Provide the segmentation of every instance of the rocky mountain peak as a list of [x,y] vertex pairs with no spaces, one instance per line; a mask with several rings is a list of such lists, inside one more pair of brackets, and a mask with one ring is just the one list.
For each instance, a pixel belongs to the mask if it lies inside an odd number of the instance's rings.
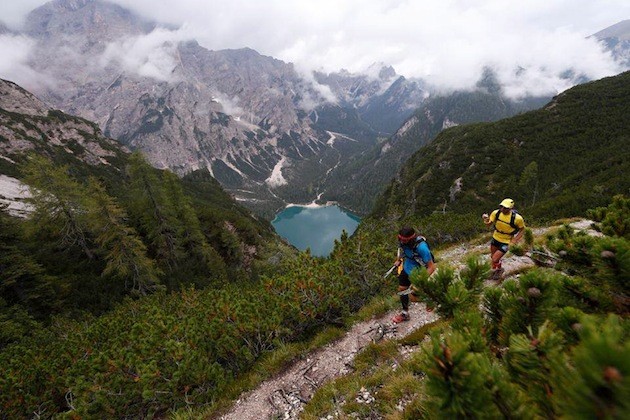
[[379,78],[387,80],[392,78],[396,76],[397,74],[393,67],[391,66],[386,66],[382,67],[379,73]]
[[57,156],[63,153],[67,156],[92,165],[109,165],[109,159],[115,158],[128,151],[123,148],[114,140],[104,137],[96,124],[81,118],[72,116],[50,108],[37,98],[14,83],[0,79],[0,136],[3,140],[0,144],[0,158],[13,164],[23,160],[24,154],[33,150],[49,156]]
[[[302,181],[307,177],[315,185],[322,181],[334,166],[341,166],[348,157],[339,155],[338,146],[345,154],[359,153],[375,142],[378,133],[392,133],[424,99],[422,88],[398,76],[391,66],[376,62],[367,72],[355,74],[346,71],[304,78],[292,64],[262,54],[250,48],[210,51],[195,41],[152,43],[152,31],[162,25],[147,21],[121,6],[102,0],[55,0],[34,10],[28,15],[24,32],[36,41],[30,66],[53,82],[35,89],[35,94],[54,107],[97,123],[105,135],[143,153],[155,167],[171,169],[181,175],[206,168],[223,186],[248,203],[277,208],[280,195],[286,200],[312,199],[312,187]],[[278,171],[287,181],[287,186],[279,188],[266,181]],[[344,135],[348,144],[328,143],[331,131]]]
[[615,38],[620,41],[630,41],[630,19],[624,20],[613,25],[592,35],[598,39]]
[[10,112],[31,115],[46,116],[50,108],[29,92],[23,89],[14,83],[6,80],[0,79],[0,108]]
[[382,80],[383,81],[389,81],[397,76],[395,69],[391,66],[381,62],[377,62],[370,65],[363,73],[369,77]]
[[593,36],[603,43],[611,53],[615,59],[622,67],[627,69],[630,68],[630,20],[625,20],[596,33]]
[[87,4],[94,3],[95,0],[54,0],[48,4],[52,7],[58,10],[64,10],[75,11],[81,8],[86,6]]
[[491,94],[496,94],[500,93],[502,88],[495,71],[488,67],[485,67],[480,78],[476,84],[476,87],[485,91]]
[[100,0],[55,0],[39,7],[30,12],[26,20],[25,32],[34,37],[41,38],[57,38],[61,33],[65,36],[80,35],[101,41],[111,41],[123,36],[149,32],[157,26],[155,23],[149,22],[118,5]]

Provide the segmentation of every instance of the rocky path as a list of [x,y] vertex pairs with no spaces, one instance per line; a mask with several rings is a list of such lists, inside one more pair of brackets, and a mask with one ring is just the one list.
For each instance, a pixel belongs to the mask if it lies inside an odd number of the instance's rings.
[[351,372],[351,364],[356,354],[372,342],[403,337],[425,324],[437,319],[437,315],[427,311],[424,304],[412,304],[410,308],[411,321],[395,325],[390,320],[398,312],[392,311],[374,319],[356,324],[340,339],[312,353],[305,359],[297,362],[280,375],[261,384],[254,390],[243,395],[235,403],[229,412],[222,416],[221,419],[244,420],[248,419],[255,420],[274,418],[295,419],[318,388],[326,382]]
[[[402,338],[426,324],[438,319],[437,315],[427,310],[424,304],[412,303],[410,309],[411,321],[395,325],[390,321],[397,311],[391,311],[373,319],[355,324],[342,338],[311,353],[304,359],[296,362],[279,375],[260,384],[257,388],[242,395],[234,404],[231,409],[219,419],[225,420],[257,420],[274,418],[287,419],[297,419],[299,414],[318,388],[327,382],[351,372],[353,359],[368,344],[376,341]],[[438,259],[458,269],[464,266],[465,256],[474,253],[484,254],[489,249],[487,244],[479,245],[461,244],[452,247],[438,254]],[[505,278],[535,265],[534,261],[528,256],[518,256],[512,255],[504,259]],[[575,229],[586,230],[590,228],[591,221],[580,221],[571,224]],[[533,232],[537,236],[545,234],[549,229],[538,229]],[[591,231],[588,233],[596,235],[598,232]],[[488,281],[489,285],[497,282]]]

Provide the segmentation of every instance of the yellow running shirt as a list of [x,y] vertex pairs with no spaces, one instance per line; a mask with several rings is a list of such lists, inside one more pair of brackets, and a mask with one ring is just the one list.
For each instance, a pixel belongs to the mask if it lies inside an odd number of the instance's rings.
[[[504,214],[499,210],[497,209],[490,214],[490,221],[495,224],[495,230],[492,237],[499,242],[509,244],[513,235],[510,233],[514,230],[510,224],[512,213]],[[525,227],[524,219],[518,212],[515,216],[515,224],[519,230]],[[498,222],[497,219],[497,213],[498,215]]]

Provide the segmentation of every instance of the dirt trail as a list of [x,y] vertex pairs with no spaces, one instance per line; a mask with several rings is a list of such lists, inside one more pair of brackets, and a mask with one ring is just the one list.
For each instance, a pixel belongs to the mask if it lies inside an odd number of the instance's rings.
[[437,319],[437,315],[427,311],[424,304],[412,304],[409,311],[411,318],[409,322],[394,325],[390,319],[398,312],[392,311],[378,318],[356,324],[341,339],[313,352],[305,359],[297,362],[277,377],[264,382],[255,389],[241,396],[228,413],[220,419],[246,420],[245,419],[257,420],[277,417],[287,419],[295,419],[303,409],[304,405],[321,385],[333,379],[344,375],[352,371],[351,363],[358,352],[373,341],[403,337],[425,324]]
[[[409,322],[394,325],[391,320],[398,311],[391,311],[376,318],[355,324],[342,338],[311,353],[304,359],[296,362],[279,375],[262,383],[255,389],[245,393],[236,401],[231,409],[219,418],[223,420],[257,420],[274,418],[287,419],[297,419],[304,406],[312,397],[315,391],[326,382],[352,372],[352,363],[357,353],[370,343],[384,339],[388,340],[402,338],[426,324],[438,319],[437,315],[426,310],[426,305],[418,303],[411,303],[409,312],[411,317]],[[464,266],[465,256],[475,252],[484,253],[489,249],[487,244],[480,245],[460,244],[443,251],[437,255],[439,262],[444,262],[458,269]],[[508,277],[529,267],[533,267],[536,263],[528,256],[519,256],[511,255],[503,260],[504,276]],[[591,221],[581,221],[571,224],[575,229],[586,230],[590,228]],[[533,233],[537,236],[545,234],[549,229],[535,229]],[[498,284],[493,281],[487,281],[487,285]],[[392,289],[395,289],[395,281],[392,281]],[[598,234],[592,230],[590,234]]]

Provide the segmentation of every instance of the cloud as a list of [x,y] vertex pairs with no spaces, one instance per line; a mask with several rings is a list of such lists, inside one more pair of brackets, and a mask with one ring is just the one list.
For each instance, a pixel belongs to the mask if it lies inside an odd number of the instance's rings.
[[251,115],[238,105],[239,101],[240,101],[238,97],[229,97],[218,92],[216,92],[213,99],[217,102],[221,104],[222,109],[224,113],[233,117],[244,117],[248,120],[254,119],[254,115]]
[[102,66],[113,64],[121,66],[126,71],[144,77],[150,77],[160,81],[167,81],[172,82],[176,81],[173,71],[178,64],[177,51],[177,43],[190,39],[186,29],[173,31],[162,28],[157,28],[147,35],[143,35],[119,40],[108,44],[99,61]]
[[17,35],[5,34],[0,36],[0,77],[18,84],[28,89],[46,85],[49,84],[46,77],[33,69],[28,64],[28,58],[35,45],[35,41],[28,37]]
[[302,109],[308,112],[325,103],[337,104],[337,98],[329,86],[318,83],[313,72],[313,69],[306,65],[299,64],[295,65],[295,69],[307,85],[307,89],[303,89],[304,97],[301,98],[299,105]]
[[[515,96],[527,94],[552,94],[569,87],[577,81],[560,77],[569,68],[576,74],[590,78],[601,78],[621,71],[597,43],[586,37],[600,30],[630,16],[630,3],[625,0],[529,0],[525,2],[448,0],[444,1],[380,0],[304,0],[297,2],[274,0],[259,2],[247,0],[215,1],[209,6],[194,0],[181,0],[177,9],[162,8],[159,0],[116,0],[145,14],[151,6],[154,18],[176,24],[187,22],[201,45],[211,49],[250,47],[262,53],[296,64],[304,74],[311,70],[331,72],[344,68],[352,72],[361,72],[375,62],[385,62],[407,77],[420,77],[441,89],[468,89],[474,86],[485,67],[492,67],[508,93]],[[195,10],[196,18],[190,17],[190,10]]]
[[7,1],[9,0],[0,2],[0,21],[5,23],[8,26],[15,29],[19,28],[23,23],[24,19],[29,12],[45,3],[45,0],[31,0]]
[[[516,96],[528,93],[554,93],[578,80],[562,78],[562,73],[569,68],[575,75],[599,78],[620,72],[610,56],[588,36],[622,20],[630,18],[630,3],[626,0],[531,0],[518,2],[487,0],[472,2],[468,0],[265,0],[110,0],[153,20],[187,28],[187,34],[212,50],[249,47],[263,54],[294,63],[304,74],[312,70],[361,72],[375,62],[388,63],[405,77],[419,77],[443,89],[466,89],[474,86],[485,67],[492,67],[508,92]],[[154,42],[135,40],[120,43],[109,51],[112,58],[136,72],[167,80],[173,62],[169,47],[161,44],[156,33]],[[14,7],[2,2],[0,12],[3,20],[19,21]],[[30,5],[36,4],[36,0],[28,0]]]

